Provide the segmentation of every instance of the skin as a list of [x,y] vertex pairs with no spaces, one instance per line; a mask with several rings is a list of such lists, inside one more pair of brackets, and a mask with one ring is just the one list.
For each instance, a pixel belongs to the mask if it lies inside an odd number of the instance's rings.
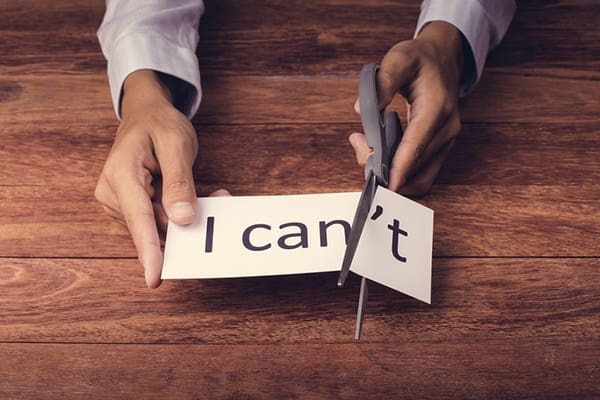
[[[408,122],[401,141],[396,150],[392,161],[388,186],[390,190],[407,195],[423,195],[429,190],[435,179],[461,128],[458,106],[458,91],[463,61],[463,37],[456,28],[446,22],[432,22],[423,29],[416,39],[399,42],[390,49],[381,62],[377,77],[379,104],[381,109],[389,105],[395,95],[399,93],[405,98],[408,104]],[[354,149],[359,165],[364,166],[370,153],[365,136],[361,133],[354,133],[348,138]],[[355,104],[355,108],[358,113],[358,100]]]
[[[121,108],[122,119],[95,190],[96,199],[102,204],[106,212],[127,226],[133,239],[148,287],[155,288],[159,286],[163,258],[160,239],[164,237],[168,220],[183,225],[191,223],[196,217],[196,194],[192,171],[198,148],[197,137],[191,122],[174,107],[172,92],[156,73],[150,70],[139,70],[130,74],[124,82]],[[452,26],[443,22],[434,22],[427,25],[416,39],[401,42],[392,47],[382,60],[377,79],[380,108],[385,108],[397,93],[403,94],[409,104],[408,123],[392,162],[389,189],[404,194],[423,194],[429,189],[460,130],[457,94],[463,59],[461,34]],[[355,151],[358,163],[364,167],[370,151],[363,133],[353,133],[349,139]],[[221,189],[212,195],[230,195],[227,191]],[[359,113],[357,101],[355,108]]]
[[[172,98],[169,89],[152,70],[139,70],[129,75],[124,84],[122,103],[122,119],[113,144],[96,187],[95,196],[103,205],[106,212],[126,224],[132,236],[140,262],[144,269],[147,287],[154,288],[159,287],[162,264],[161,239],[164,235],[168,219],[177,224],[190,224],[196,217],[196,194],[192,171],[198,148],[196,133],[190,121],[172,105]],[[227,191],[219,190],[212,195],[227,195]]]

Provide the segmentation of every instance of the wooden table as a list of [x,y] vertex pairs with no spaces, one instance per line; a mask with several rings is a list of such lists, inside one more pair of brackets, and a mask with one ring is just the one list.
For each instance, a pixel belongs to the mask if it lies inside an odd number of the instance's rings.
[[[335,289],[336,274],[206,281],[168,281],[159,290],[147,290],[127,230],[104,214],[92,194],[118,125],[111,106],[103,59],[94,33],[103,15],[104,1],[56,0],[3,0],[0,6],[0,376],[0,399],[143,398],[287,399],[600,398],[600,8],[597,1],[523,1],[504,43],[492,54],[480,86],[460,105],[464,131],[430,194],[418,201],[436,210],[433,270],[433,301],[431,306],[373,284],[363,338],[358,344],[352,340],[358,283],[355,275],[345,290]],[[362,173],[345,138],[361,124],[352,109],[361,64],[379,60],[391,45],[412,35],[418,11],[417,1],[258,1],[210,0],[201,27],[200,57],[205,97],[194,123],[201,140],[197,178],[199,196],[223,186],[236,195],[335,192],[361,190]]]

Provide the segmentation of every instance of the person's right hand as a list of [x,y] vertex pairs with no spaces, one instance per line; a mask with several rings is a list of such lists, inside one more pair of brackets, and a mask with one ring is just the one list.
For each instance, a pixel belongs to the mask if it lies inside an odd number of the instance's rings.
[[190,224],[196,217],[196,194],[192,170],[198,147],[196,133],[190,121],[172,105],[171,93],[154,72],[149,70],[139,70],[129,75],[125,81],[122,102],[122,118],[115,140],[96,187],[95,196],[109,214],[125,223],[130,232],[137,250],[138,258],[144,268],[147,287],[157,288],[161,282],[162,257],[159,232],[164,234],[168,220],[178,224]]
[[[406,128],[391,163],[388,189],[406,195],[423,195],[430,189],[461,129],[458,102],[459,85],[464,61],[464,45],[462,35],[458,29],[444,21],[435,21],[426,25],[416,39],[399,42],[390,49],[381,62],[377,75],[377,90],[380,109],[387,107],[397,93],[403,94],[408,104],[408,120]],[[364,167],[371,152],[364,134],[358,132],[352,134],[349,139],[354,149],[358,163]],[[360,113],[358,100],[355,104],[356,111]]]

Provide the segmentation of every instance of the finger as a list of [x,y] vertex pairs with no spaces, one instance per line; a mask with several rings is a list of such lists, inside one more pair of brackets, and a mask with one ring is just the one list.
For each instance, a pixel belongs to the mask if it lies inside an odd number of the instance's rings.
[[148,195],[151,199],[155,197],[156,193],[155,187],[153,185],[153,181],[155,180],[151,173],[149,171],[145,171],[148,173],[144,176],[144,188],[148,194]]
[[178,224],[189,224],[194,221],[196,214],[196,191],[195,191],[192,167],[195,157],[190,148],[191,146],[186,147],[186,143],[171,143],[167,142],[160,146],[160,151],[157,150],[157,156],[162,175],[162,204],[170,220]]
[[209,197],[230,197],[231,195],[229,191],[225,189],[221,188],[222,189],[219,189],[210,194]]
[[415,170],[417,163],[421,157],[439,128],[440,124],[440,120],[444,120],[448,117],[442,112],[440,104],[436,103],[435,99],[425,99],[426,101],[415,101],[411,106],[411,117],[405,131],[393,157],[390,170],[390,178],[389,189],[396,192],[406,181],[410,173]]
[[430,141],[423,153],[411,171],[409,171],[409,176],[415,173],[425,165],[429,163],[430,159],[440,152],[448,143],[456,139],[461,129],[461,125],[459,117],[457,115],[449,118],[441,128],[437,131],[435,135]]
[[372,153],[371,149],[368,145],[366,137],[364,134],[356,132],[351,134],[348,139],[354,150],[357,162],[359,165],[364,167],[366,165],[368,158]]
[[411,57],[397,45],[388,51],[382,60],[376,77],[377,85],[377,91],[380,109],[385,108],[393,99],[396,94],[400,91],[402,87],[411,82],[414,78],[418,70],[418,64],[415,57]]
[[144,268],[146,283],[149,288],[155,288],[159,286],[161,282],[162,256],[152,203],[143,185],[143,182],[138,182],[135,177],[124,175],[113,181],[118,183],[115,187],[117,196],[124,219],[132,236],[138,255],[140,262]]
[[425,167],[414,176],[403,186],[399,188],[398,193],[403,195],[418,196],[424,195],[429,191],[443,164],[455,141],[451,140],[437,153]]
[[161,245],[164,240],[166,236],[168,223],[169,219],[167,215],[161,202],[157,201],[152,201],[152,204],[155,217],[156,224],[158,231],[160,241],[161,239]]
[[357,114],[360,114],[360,105],[359,98],[357,98],[354,104],[354,109]]
[[[123,220],[120,210],[119,203],[111,185],[105,174],[102,172],[95,190],[95,198],[106,207],[111,209],[114,213],[110,213],[105,209],[109,215],[114,216],[113,214],[116,213],[120,216],[119,219]],[[145,170],[144,179],[144,187],[150,198],[154,197],[155,193],[154,187],[152,186],[153,178],[149,171]]]

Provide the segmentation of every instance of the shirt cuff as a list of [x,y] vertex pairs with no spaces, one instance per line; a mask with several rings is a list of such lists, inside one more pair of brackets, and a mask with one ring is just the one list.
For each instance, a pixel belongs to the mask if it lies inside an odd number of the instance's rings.
[[[459,96],[464,96],[472,90],[481,77],[490,45],[490,28],[485,10],[477,0],[452,1],[444,0],[432,0],[423,2],[416,29],[415,38],[426,24],[433,21],[443,21],[451,24],[457,28],[465,38],[469,45],[473,59],[464,58],[467,66],[469,62],[474,64],[475,69],[464,68],[467,75],[462,76],[459,91]],[[469,52],[465,52],[465,57],[469,56]]]
[[168,40],[162,35],[147,31],[130,33],[121,38],[115,45],[110,54],[107,55],[108,60],[108,77],[114,108],[118,118],[121,118],[120,104],[124,82],[128,75],[140,69],[149,69],[176,77],[189,84],[189,92],[181,102],[180,111],[191,119],[198,109],[202,96],[198,60],[196,54],[188,49],[176,45]]

